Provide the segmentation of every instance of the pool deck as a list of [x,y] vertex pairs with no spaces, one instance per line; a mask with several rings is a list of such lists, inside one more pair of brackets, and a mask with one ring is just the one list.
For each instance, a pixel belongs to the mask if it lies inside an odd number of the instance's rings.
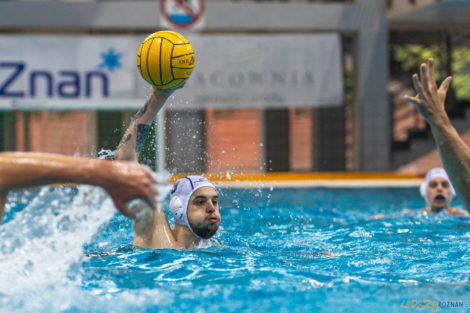
[[222,187],[236,187],[240,188],[253,187],[263,187],[267,188],[274,187],[413,187],[418,186],[422,183],[423,178],[417,175],[399,174],[391,172],[369,173],[361,173],[349,172],[345,173],[331,172],[313,172],[311,173],[251,173],[245,174],[235,173],[211,174],[177,174],[170,177],[169,181],[173,183],[178,179],[190,175],[202,175]]

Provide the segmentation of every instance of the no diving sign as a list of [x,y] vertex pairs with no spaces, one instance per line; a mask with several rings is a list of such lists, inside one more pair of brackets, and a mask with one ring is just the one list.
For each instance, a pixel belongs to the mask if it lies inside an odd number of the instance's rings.
[[204,19],[203,18],[205,7],[205,0],[160,0],[160,9],[162,26],[185,29],[198,29],[202,27]]

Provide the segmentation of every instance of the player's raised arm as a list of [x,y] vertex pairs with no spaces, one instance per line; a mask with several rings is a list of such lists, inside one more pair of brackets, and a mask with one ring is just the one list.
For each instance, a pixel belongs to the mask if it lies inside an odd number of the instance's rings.
[[447,77],[438,88],[434,76],[434,63],[433,59],[428,59],[427,64],[423,63],[420,67],[420,74],[414,74],[412,78],[415,90],[418,94],[414,97],[406,97],[407,101],[414,104],[416,108],[423,116],[429,124],[444,166],[456,191],[464,202],[468,211],[470,212],[470,151],[453,126],[445,110],[445,103],[446,95],[452,79],[451,77]]
[[154,87],[152,94],[143,106],[132,120],[119,145],[115,154],[118,160],[127,160],[137,161],[140,152],[153,122],[158,112],[162,107],[167,99],[175,89],[181,88],[192,73],[195,63],[195,58],[194,51],[188,40],[178,33],[173,31],[158,31],[148,36],[140,45],[137,54],[137,67],[143,79],[148,83]]
[[[115,155],[118,160],[137,161],[152,124],[158,112],[175,89],[182,87],[192,72],[194,65],[194,51],[188,41],[180,34],[170,31],[159,31],[148,36],[139,47],[137,55],[137,66],[143,79],[154,87],[153,92],[132,120],[117,149]],[[138,214],[133,224],[134,232],[134,245],[147,248],[174,248],[179,247],[163,210],[155,204],[153,209],[146,208],[146,203],[141,201],[133,205],[143,214]]]
[[[169,97],[175,89],[170,89],[162,90],[154,88],[152,93],[143,106],[133,118],[118,147],[115,154],[118,160],[133,161],[128,163],[134,163],[138,161],[138,157],[153,122],[158,112],[163,106],[168,97]],[[167,219],[161,208],[155,202],[153,204],[155,210],[145,210],[145,215],[135,220],[133,225],[134,231],[134,245],[142,247],[163,248],[171,248],[174,244],[175,240]],[[145,205],[145,203],[141,203],[138,205]]]
[[158,112],[163,106],[165,102],[174,90],[175,89],[170,89],[162,90],[154,88],[152,93],[143,106],[133,118],[130,124],[124,134],[119,144],[115,153],[117,160],[138,161],[138,157],[153,122]]

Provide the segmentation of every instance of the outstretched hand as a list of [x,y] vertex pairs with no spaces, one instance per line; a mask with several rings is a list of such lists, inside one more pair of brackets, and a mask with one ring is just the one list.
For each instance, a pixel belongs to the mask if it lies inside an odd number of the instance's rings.
[[422,63],[420,67],[420,75],[414,74],[412,77],[414,88],[417,94],[415,97],[405,96],[406,101],[413,104],[423,117],[432,125],[437,125],[441,123],[443,118],[447,117],[445,110],[445,101],[448,89],[452,80],[451,76],[447,77],[441,84],[438,89],[434,75],[434,60],[430,57],[426,63]]
[[100,185],[108,192],[117,209],[125,216],[131,218],[135,218],[135,214],[127,205],[129,201],[139,198],[147,199],[156,209],[157,205],[156,196],[158,195],[158,191],[154,186],[157,182],[150,172],[150,171],[137,163],[124,161],[106,161],[109,166],[102,170],[108,171],[108,179]]
[[152,92],[155,97],[157,97],[157,99],[161,98],[166,99],[171,96],[172,93],[184,87],[185,83],[184,81],[184,83],[174,88],[168,89],[160,89],[156,87],[153,87],[153,91]]

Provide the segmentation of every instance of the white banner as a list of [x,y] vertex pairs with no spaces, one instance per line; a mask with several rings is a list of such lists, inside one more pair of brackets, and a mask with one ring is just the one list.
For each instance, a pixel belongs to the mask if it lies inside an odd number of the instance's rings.
[[[343,104],[343,88],[340,37],[334,34],[298,34],[268,35],[252,34],[198,35],[187,35],[196,52],[196,64],[194,72],[184,87],[176,92],[170,103],[170,108],[177,109],[212,107],[216,108],[281,107],[295,106],[304,107],[338,106]],[[134,109],[136,99],[144,100],[152,88],[140,77],[136,67],[136,55],[139,44],[148,34],[140,36],[94,36],[0,35],[0,103],[13,99],[16,103],[33,100],[73,100],[76,106],[78,101],[87,101],[112,103],[112,99],[121,100],[132,99]]]
[[343,86],[340,39],[338,35],[330,34],[268,35],[248,35],[227,35],[193,36],[188,37],[195,51],[196,57],[196,64],[195,69],[189,81],[181,93],[191,102],[198,106],[233,107],[282,107],[291,106],[310,107],[343,105]]
[[139,39],[133,36],[89,36],[3,35],[0,39],[0,99],[10,98],[18,100],[27,99],[87,99],[128,98],[136,97],[136,53],[139,43]]

